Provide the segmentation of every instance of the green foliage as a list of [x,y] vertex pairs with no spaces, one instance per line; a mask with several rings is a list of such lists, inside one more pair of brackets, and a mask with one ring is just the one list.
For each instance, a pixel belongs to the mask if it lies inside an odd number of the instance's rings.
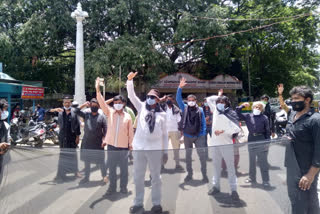
[[[254,96],[259,96],[264,93],[274,96],[276,92],[275,85],[281,82],[288,88],[295,85],[306,84],[315,88],[318,84],[319,54],[315,52],[314,47],[319,41],[319,16],[310,16],[272,26],[264,29],[227,37],[195,42],[193,40],[244,30],[278,21],[237,21],[227,22],[211,19],[204,19],[199,17],[222,18],[245,18],[286,17],[310,12],[320,5],[320,1],[312,0],[301,1],[295,0],[233,0],[231,4],[223,0],[158,0],[81,0],[83,9],[90,14],[84,22],[85,66],[87,91],[93,91],[94,80],[98,76],[105,77],[109,91],[117,92],[119,87],[124,87],[124,82],[129,71],[134,70],[139,72],[139,84],[142,91],[158,80],[159,76],[163,73],[169,74],[181,70],[205,79],[210,79],[219,74],[232,74],[244,82],[243,95],[248,95],[248,68],[251,72],[252,91]],[[56,92],[73,94],[74,85],[76,22],[70,16],[75,9],[78,1],[72,0],[39,0],[35,1],[23,0],[1,0],[0,5],[0,61],[4,63],[4,72],[18,79],[27,80],[42,80],[50,92]],[[121,81],[118,79],[121,67]],[[167,43],[179,43],[172,45]]]

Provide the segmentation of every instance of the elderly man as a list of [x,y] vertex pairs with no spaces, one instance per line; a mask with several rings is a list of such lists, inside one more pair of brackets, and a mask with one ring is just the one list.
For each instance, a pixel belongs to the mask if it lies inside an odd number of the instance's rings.
[[[246,183],[256,184],[256,160],[257,158],[260,167],[263,184],[264,188],[270,188],[269,177],[269,167],[267,158],[268,154],[268,146],[265,141],[270,139],[270,132],[269,121],[267,116],[263,114],[265,106],[263,102],[254,102],[252,106],[253,112],[251,113],[241,113],[242,108],[251,106],[249,103],[245,103],[237,107],[236,111],[240,119],[245,121],[249,132],[248,140],[249,144],[248,143],[249,157],[249,177],[246,181]],[[256,142],[251,144],[250,142]]]

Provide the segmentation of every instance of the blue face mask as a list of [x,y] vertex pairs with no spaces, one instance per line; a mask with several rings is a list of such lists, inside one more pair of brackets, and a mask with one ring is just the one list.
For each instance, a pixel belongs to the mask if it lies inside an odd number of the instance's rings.
[[218,110],[222,112],[226,111],[225,110],[225,104],[219,103],[216,105]]
[[208,103],[204,103],[204,106],[208,106]]
[[147,100],[146,101],[148,105],[152,105],[156,104],[156,100],[155,99],[147,98]]

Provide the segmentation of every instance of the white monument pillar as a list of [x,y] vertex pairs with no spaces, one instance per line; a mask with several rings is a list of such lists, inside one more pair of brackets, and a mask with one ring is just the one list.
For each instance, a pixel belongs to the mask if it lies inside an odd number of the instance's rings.
[[86,101],[85,90],[85,85],[84,64],[84,56],[83,35],[83,25],[82,21],[87,17],[88,17],[88,13],[84,11],[82,11],[81,3],[77,3],[77,8],[73,13],[72,11],[71,17],[76,19],[77,23],[76,47],[76,55],[75,76],[75,91],[74,100],[78,102],[80,105]]

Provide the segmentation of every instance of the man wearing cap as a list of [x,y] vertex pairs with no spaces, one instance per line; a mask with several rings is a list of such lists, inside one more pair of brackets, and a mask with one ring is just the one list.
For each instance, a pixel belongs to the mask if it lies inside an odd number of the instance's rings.
[[188,99],[187,105],[184,104],[182,97],[182,88],[187,84],[185,78],[181,78],[179,86],[177,92],[176,100],[182,112],[182,118],[180,122],[180,129],[183,130],[184,136],[184,143],[186,150],[186,166],[188,174],[184,180],[186,182],[190,182],[193,178],[192,161],[192,152],[193,144],[195,144],[200,161],[201,165],[201,170],[203,178],[202,177],[202,182],[207,183],[209,182],[207,175],[207,169],[206,164],[207,158],[206,135],[207,135],[206,128],[206,121],[203,109],[196,104],[197,99],[195,95],[189,95],[187,99]]
[[160,176],[162,161],[166,162],[168,158],[167,154],[168,144],[168,134],[166,124],[166,113],[161,108],[159,102],[160,92],[153,89],[148,93],[146,102],[142,102],[136,95],[134,91],[133,78],[138,74],[131,72],[128,76],[127,86],[128,96],[131,102],[137,110],[139,115],[137,118],[137,129],[132,143],[134,160],[133,164],[134,170],[134,180],[136,192],[134,201],[134,205],[130,209],[130,213],[137,213],[143,210],[144,196],[144,184],[146,168],[148,163],[152,179],[151,178],[152,186],[152,202],[153,206],[151,210],[154,213],[162,213],[161,200],[161,180]]
[[80,177],[80,174],[78,172],[78,165],[76,148],[79,143],[79,137],[81,133],[80,130],[80,123],[79,119],[71,107],[72,98],[69,96],[65,96],[63,99],[63,108],[58,108],[49,110],[49,112],[54,113],[58,113],[58,123],[60,131],[59,132],[59,143],[61,150],[59,158],[58,168],[57,175],[55,179],[57,181],[62,181],[66,179],[66,173],[74,173],[76,177]]

